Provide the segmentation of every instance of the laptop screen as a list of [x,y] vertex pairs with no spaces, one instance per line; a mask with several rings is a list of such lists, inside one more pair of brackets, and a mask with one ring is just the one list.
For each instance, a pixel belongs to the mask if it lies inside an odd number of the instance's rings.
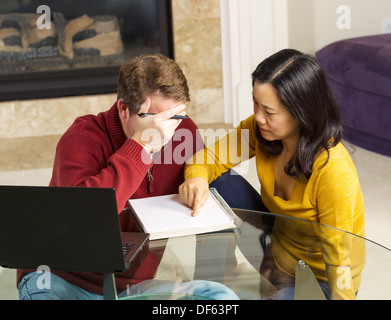
[[42,265],[47,265],[53,270],[81,271],[94,272],[116,272],[123,271],[125,267],[123,257],[121,236],[114,189],[108,188],[39,187],[23,186],[0,186],[0,265],[11,268],[36,269]]

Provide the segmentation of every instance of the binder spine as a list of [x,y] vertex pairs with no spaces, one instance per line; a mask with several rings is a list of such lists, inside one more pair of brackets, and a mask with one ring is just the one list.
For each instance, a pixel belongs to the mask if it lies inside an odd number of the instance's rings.
[[215,188],[210,188],[210,191],[212,195],[217,201],[221,208],[223,208],[226,213],[234,223],[236,227],[239,227],[241,225],[242,221],[233,211],[231,208],[225,201]]

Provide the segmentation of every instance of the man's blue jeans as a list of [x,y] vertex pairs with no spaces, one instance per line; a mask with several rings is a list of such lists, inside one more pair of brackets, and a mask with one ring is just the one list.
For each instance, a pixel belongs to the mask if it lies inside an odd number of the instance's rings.
[[[131,287],[118,295],[118,299],[129,297],[138,297],[144,295],[171,294],[186,294],[203,299],[226,300],[238,300],[237,296],[233,291],[221,284],[215,282],[199,280],[200,281],[179,282],[152,280],[148,280]],[[19,300],[103,300],[103,296],[92,292],[87,291],[61,278],[54,274],[50,274],[50,287],[43,288],[39,288],[40,278],[42,274],[35,272],[31,272],[23,277],[19,284]]]

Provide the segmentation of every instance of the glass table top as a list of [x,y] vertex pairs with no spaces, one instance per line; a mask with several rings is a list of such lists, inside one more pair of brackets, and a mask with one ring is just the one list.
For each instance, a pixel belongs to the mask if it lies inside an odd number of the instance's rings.
[[[148,248],[151,252],[155,250],[164,250],[154,278],[145,282],[144,286],[152,289],[162,283],[171,283],[175,287],[188,284],[192,281],[211,281],[228,288],[241,300],[277,299],[315,300],[334,299],[391,300],[391,277],[389,270],[391,263],[391,250],[368,239],[337,229],[317,223],[270,213],[233,209],[238,218],[235,230],[150,241]],[[130,290],[124,298],[134,300],[162,300],[169,299],[186,300],[209,299],[209,297],[196,294],[172,293],[163,289],[149,293],[142,293]]]

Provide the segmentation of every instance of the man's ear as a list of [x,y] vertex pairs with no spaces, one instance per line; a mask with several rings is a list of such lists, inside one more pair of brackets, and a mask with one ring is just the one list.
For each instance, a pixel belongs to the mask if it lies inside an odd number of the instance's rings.
[[120,118],[125,119],[127,119],[129,116],[129,111],[127,107],[124,103],[123,99],[118,99],[117,102],[117,106]]

